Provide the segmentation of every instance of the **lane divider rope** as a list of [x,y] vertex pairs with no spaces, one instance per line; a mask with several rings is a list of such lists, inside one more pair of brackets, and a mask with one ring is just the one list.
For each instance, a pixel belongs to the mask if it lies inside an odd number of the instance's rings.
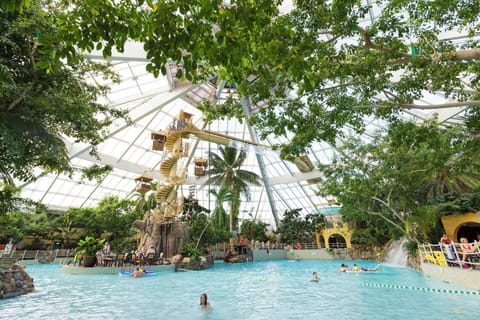
[[480,291],[459,290],[445,289],[428,288],[416,287],[400,285],[382,284],[378,283],[362,283],[362,285],[370,287],[388,288],[399,289],[404,289],[420,291],[429,292],[443,293],[454,294],[472,295],[476,295],[480,296]]

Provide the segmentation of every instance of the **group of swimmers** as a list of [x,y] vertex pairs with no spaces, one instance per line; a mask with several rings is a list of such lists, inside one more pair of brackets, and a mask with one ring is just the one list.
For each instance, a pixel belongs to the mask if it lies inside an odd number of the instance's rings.
[[378,271],[378,264],[377,266],[373,268],[369,268],[361,267],[356,264],[353,265],[353,268],[350,268],[347,264],[343,264],[342,262],[340,269],[341,272],[353,271],[353,272]]
[[[347,264],[342,264],[341,267],[341,271],[344,272],[352,270],[352,271],[356,271],[360,272],[365,271],[376,271],[378,270],[378,266],[374,268],[362,268],[355,264],[354,265],[353,269],[350,269]],[[200,306],[204,309],[210,309],[210,304],[208,301],[208,297],[206,293],[202,293],[200,297]],[[312,274],[312,278],[311,282],[318,282],[321,280],[320,279],[317,272],[313,272]],[[138,268],[133,272],[132,276],[134,276],[135,278],[135,273],[138,272],[143,274],[143,270],[142,270]]]
[[[350,268],[347,264],[343,264],[342,262],[340,269],[341,272],[348,272],[346,271],[353,272],[367,272],[378,271],[379,266],[377,264],[377,266],[373,268],[369,268],[361,267],[356,264],[353,265],[353,268]],[[317,272],[313,272],[312,274],[312,278],[311,282],[319,282],[320,279]]]

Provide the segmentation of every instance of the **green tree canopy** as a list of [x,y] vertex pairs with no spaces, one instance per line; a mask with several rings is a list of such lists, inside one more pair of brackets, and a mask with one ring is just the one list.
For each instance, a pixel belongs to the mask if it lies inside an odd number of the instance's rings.
[[321,230],[325,225],[324,219],[323,215],[317,213],[313,214],[308,214],[303,218],[300,213],[302,209],[286,210],[277,231],[281,236],[281,242],[288,244],[293,244],[297,242],[304,243],[309,242],[313,242],[316,240],[315,235],[316,232]]
[[61,172],[72,171],[66,145],[64,141],[65,137],[70,137],[72,141],[85,142],[95,147],[102,141],[107,127],[115,119],[123,115],[122,111],[97,103],[97,97],[108,89],[86,79],[91,75],[102,75],[114,79],[114,75],[109,70],[107,65],[95,63],[87,59],[74,48],[75,43],[63,38],[62,30],[68,27],[59,20],[60,10],[50,5],[47,11],[44,4],[49,2],[32,1],[30,6],[22,11],[6,12],[0,9],[0,80],[0,175],[6,183],[12,183],[11,178],[27,181],[34,179],[33,169],[40,167],[47,171]]
[[88,208],[70,208],[66,214],[62,216],[66,225],[70,224],[76,227],[83,229],[84,235],[92,236],[96,238],[106,238],[111,244],[114,251],[121,249],[124,246],[128,246],[129,241],[133,243],[133,237],[137,231],[133,224],[135,220],[143,218],[143,212],[135,211],[137,203],[130,200],[119,199],[118,197],[108,196],[100,201],[96,207]]
[[[154,74],[166,73],[166,62],[171,60],[183,65],[177,76],[200,80],[215,75],[234,84],[239,96],[250,97],[254,109],[262,101],[260,110],[252,114],[250,121],[264,137],[269,134],[280,136],[291,134],[291,142],[282,146],[284,157],[302,153],[313,141],[328,141],[335,144],[335,138],[345,133],[343,129],[347,126],[361,132],[366,127],[362,117],[373,116],[390,122],[398,117],[399,111],[413,109],[449,108],[454,106],[473,107],[466,120],[468,127],[478,123],[479,85],[478,59],[480,55],[478,39],[480,5],[477,1],[465,0],[431,1],[427,0],[329,1],[296,0],[291,11],[280,14],[278,8],[282,0],[196,1],[159,1],[127,0],[116,2],[109,0],[84,0],[80,1],[56,1],[52,20],[57,27],[50,42],[61,39],[62,46],[52,46],[47,50],[52,63],[72,54],[75,48],[88,51],[100,49],[107,58],[114,48],[123,52],[127,39],[143,43],[150,62],[147,69]],[[209,119],[228,116],[246,117],[235,99],[205,108]],[[440,93],[450,100],[431,105],[425,105],[418,102],[426,93]],[[448,35],[452,33],[462,36],[462,41]]]
[[247,239],[261,241],[267,241],[268,239],[266,235],[266,229],[268,225],[267,223],[261,221],[257,221],[253,216],[251,219],[245,220],[242,222],[241,227],[241,232]]
[[390,127],[384,137],[380,132],[368,143],[356,139],[348,140],[343,147],[339,148],[339,153],[331,166],[324,166],[325,182],[318,186],[322,195],[335,194],[342,205],[341,216],[355,228],[373,226],[384,231],[386,235],[393,238],[407,234],[415,237],[419,240],[428,241],[429,231],[433,231],[438,224],[439,206],[435,209],[430,206],[440,195],[453,194],[459,195],[473,192],[480,184],[479,163],[473,155],[477,147],[465,148],[465,144],[469,139],[463,127],[442,128],[436,122],[428,122],[420,126],[410,122],[398,122]]
[[[397,122],[401,111],[415,109],[469,108],[464,112],[463,152],[477,143],[480,135],[479,63],[480,51],[478,40],[480,4],[477,0],[432,0],[324,1],[297,0],[292,11],[279,15],[280,0],[213,0],[209,1],[77,0],[33,1],[8,1],[0,13],[1,49],[0,76],[0,170],[2,177],[13,176],[24,180],[33,179],[32,168],[42,167],[48,171],[69,171],[68,155],[62,137],[68,136],[95,146],[101,141],[103,130],[119,113],[94,101],[104,88],[85,82],[86,75],[100,72],[110,76],[108,69],[85,59],[80,53],[101,49],[105,57],[111,56],[113,47],[122,53],[127,41],[132,40],[142,43],[150,62],[146,68],[155,75],[167,73],[165,65],[170,59],[184,66],[177,75],[183,79],[204,80],[212,75],[235,84],[236,93],[224,103],[203,106],[208,120],[232,116],[244,118],[244,113],[235,97],[248,97],[255,112],[251,114],[250,122],[264,138],[270,135],[288,137],[290,142],[280,146],[284,158],[303,153],[314,141],[326,141],[334,144],[347,134],[345,128],[362,133],[367,124],[365,117],[378,118],[391,123]],[[447,99],[431,105],[418,102],[427,94],[439,94]],[[418,192],[442,194],[442,184],[434,182],[429,188],[424,187]],[[395,207],[398,212],[413,212],[411,205],[399,200]],[[403,231],[402,216],[395,215],[393,222]],[[409,172],[423,170],[407,160]],[[398,181],[417,183],[400,176]],[[372,173],[380,185],[385,181]],[[449,170],[437,174],[450,177]],[[372,196],[371,189],[365,188],[366,194]]]

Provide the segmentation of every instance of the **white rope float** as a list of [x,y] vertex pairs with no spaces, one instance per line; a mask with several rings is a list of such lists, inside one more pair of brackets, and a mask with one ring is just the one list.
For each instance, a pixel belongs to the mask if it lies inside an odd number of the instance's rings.
[[362,285],[370,287],[388,288],[399,289],[403,289],[420,291],[429,292],[442,293],[455,294],[472,295],[476,295],[480,296],[480,291],[458,290],[446,289],[426,288],[400,285],[382,284],[378,283],[362,283]]

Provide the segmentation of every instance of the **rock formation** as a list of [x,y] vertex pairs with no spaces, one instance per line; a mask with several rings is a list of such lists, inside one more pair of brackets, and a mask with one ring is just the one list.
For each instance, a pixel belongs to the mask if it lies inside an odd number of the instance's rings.
[[34,292],[34,287],[33,280],[25,271],[24,267],[20,265],[14,265],[7,270],[0,270],[0,299],[9,298],[24,294]]
[[188,239],[188,229],[186,224],[178,221],[166,220],[163,214],[158,210],[151,210],[153,211],[146,212],[143,220],[136,220],[135,225],[140,229],[140,241],[138,249],[144,253],[152,246],[155,248],[156,258],[160,257],[161,253],[163,253],[163,258],[170,258],[182,248]]

